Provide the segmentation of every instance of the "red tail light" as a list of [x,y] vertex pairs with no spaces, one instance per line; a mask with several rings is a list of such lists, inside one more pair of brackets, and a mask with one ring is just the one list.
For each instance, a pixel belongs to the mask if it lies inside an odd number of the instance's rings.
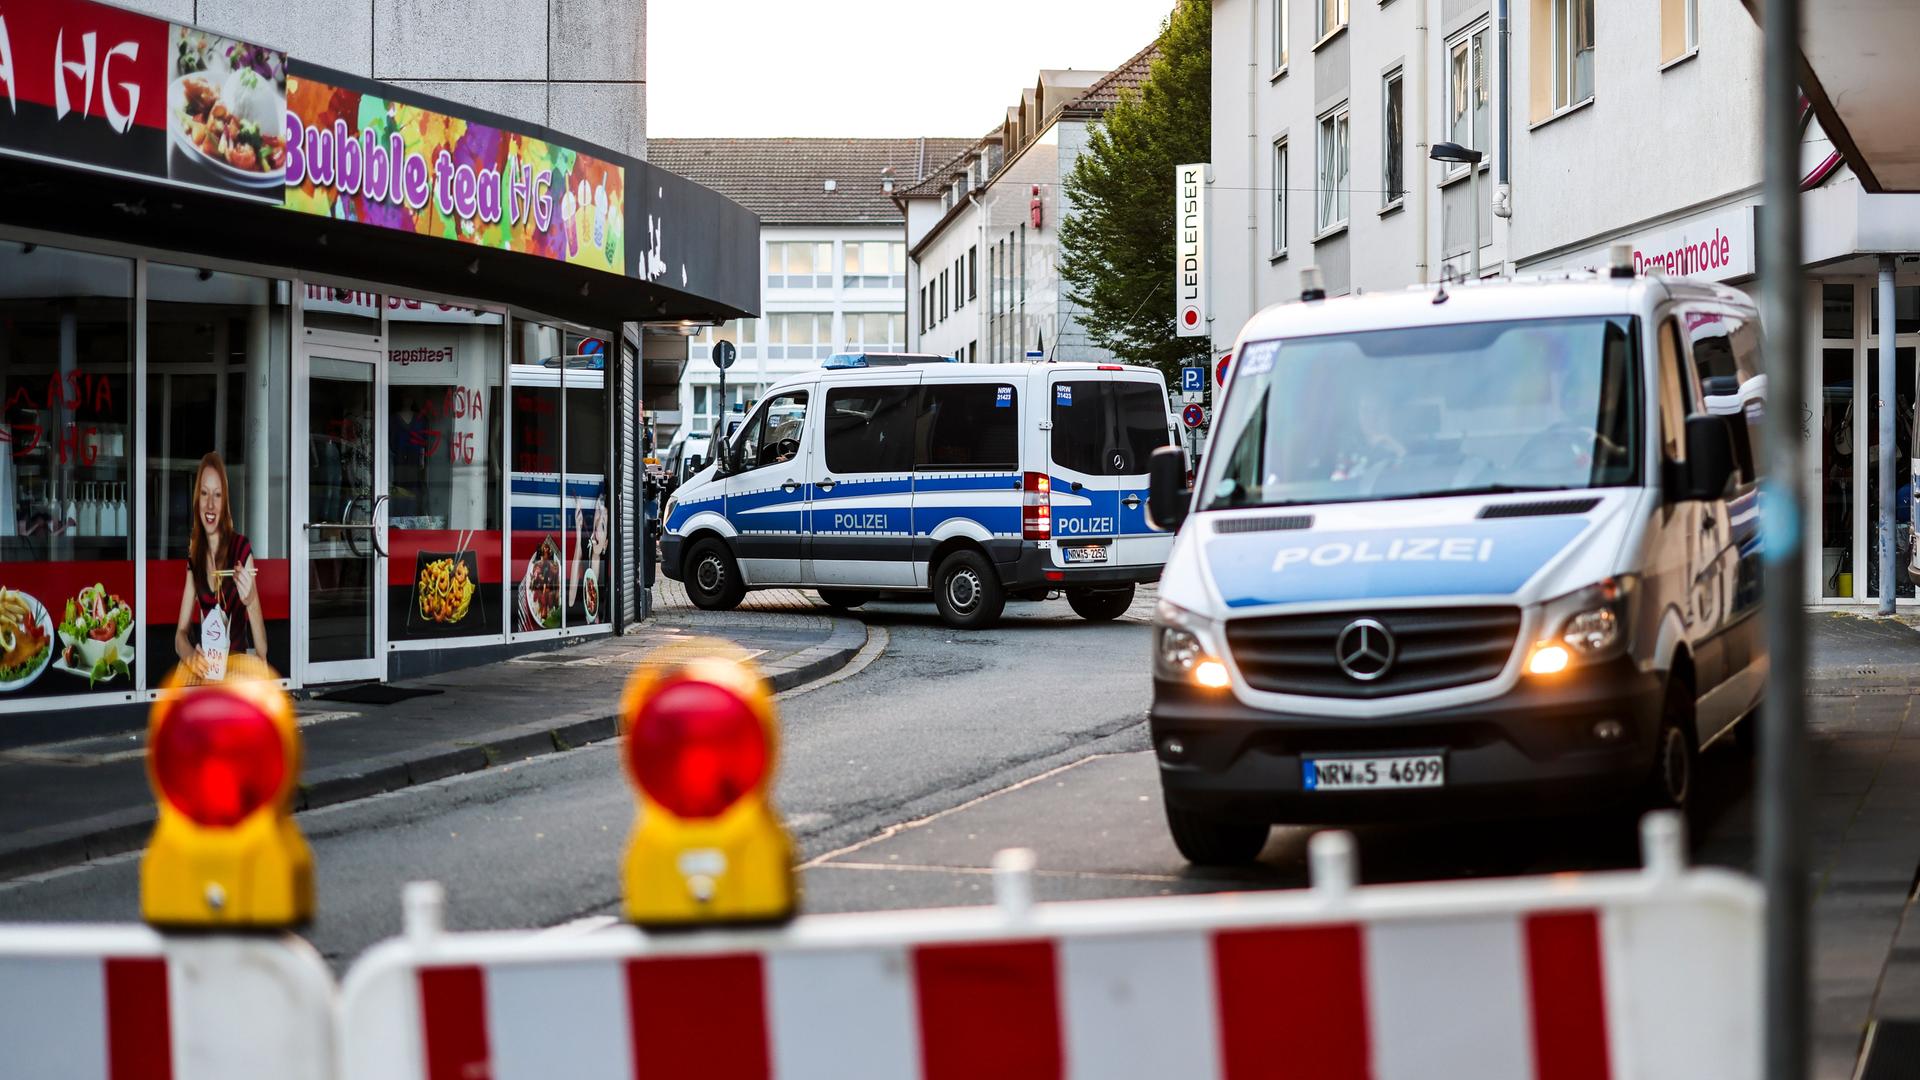
[[198,825],[218,827],[231,827],[271,802],[283,784],[287,762],[282,737],[271,718],[254,703],[228,691],[210,688],[192,691],[174,707],[157,734],[150,751],[158,784],[168,803]]
[[1122,371],[1126,370],[1125,365],[1113,364],[1101,364],[1097,366],[1097,370],[1108,371]]
[[1022,538],[1026,540],[1045,540],[1051,538],[1050,478],[1044,472],[1026,472],[1023,477]]
[[718,816],[754,789],[767,775],[770,754],[762,723],[749,704],[727,687],[690,679],[665,686],[649,697],[630,727],[626,747],[629,769],[647,796],[680,818],[709,818]]

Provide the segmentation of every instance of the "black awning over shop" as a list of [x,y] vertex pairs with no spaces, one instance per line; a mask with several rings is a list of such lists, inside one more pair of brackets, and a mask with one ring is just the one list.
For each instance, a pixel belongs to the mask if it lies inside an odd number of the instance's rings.
[[291,81],[303,78],[551,144],[617,166],[624,174],[624,248],[619,271],[577,265],[557,258],[304,212],[286,206],[39,158],[0,156],[0,223],[202,256],[229,259],[390,287],[514,305],[595,326],[661,321],[717,322],[758,312],[758,218],[716,192],[638,160],[522,122],[367,80],[291,61]]

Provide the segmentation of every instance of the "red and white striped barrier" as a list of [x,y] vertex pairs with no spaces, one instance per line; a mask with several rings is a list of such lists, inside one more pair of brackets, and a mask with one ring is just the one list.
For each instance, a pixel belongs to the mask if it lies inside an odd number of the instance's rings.
[[349,972],[342,994],[340,1059],[345,1080],[780,1078],[1267,1077],[1512,1080],[1748,1080],[1759,1075],[1761,891],[1734,873],[1682,869],[1677,822],[1650,821],[1647,870],[1463,883],[1353,887],[1350,837],[1316,836],[1314,888],[1292,892],[1029,905],[1024,874],[1005,873],[1002,904],[992,908],[802,918],[784,929],[650,936],[625,925],[582,935],[441,933],[436,887],[412,887],[407,937],[375,948]]
[[333,982],[325,964],[307,943],[295,937],[165,936],[143,926],[0,924],[0,1077],[40,1080],[253,1080],[269,1076],[286,1080],[333,1080]]

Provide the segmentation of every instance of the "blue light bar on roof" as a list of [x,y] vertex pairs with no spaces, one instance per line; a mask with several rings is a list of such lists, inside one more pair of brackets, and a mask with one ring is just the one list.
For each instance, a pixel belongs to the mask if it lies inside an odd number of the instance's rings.
[[892,353],[839,353],[829,357],[822,365],[824,369],[835,370],[898,366],[927,363],[958,363],[957,358],[950,356],[930,354]]

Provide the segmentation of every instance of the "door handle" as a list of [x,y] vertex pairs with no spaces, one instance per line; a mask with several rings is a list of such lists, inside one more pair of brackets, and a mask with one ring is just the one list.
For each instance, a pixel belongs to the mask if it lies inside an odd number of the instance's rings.
[[382,530],[378,520],[381,506],[389,501],[389,495],[381,494],[372,504],[369,514],[369,531],[375,551],[378,557],[383,559],[388,557],[388,552],[382,536]]
[[831,491],[836,485],[836,481],[830,478],[820,480],[816,483],[816,487],[822,492]]
[[788,480],[782,483],[781,487],[783,491],[788,494],[792,494],[799,490],[800,484],[796,481],[792,480]]
[[1138,495],[1129,493],[1122,501],[1124,506],[1130,510],[1138,509],[1141,504],[1141,500]]

